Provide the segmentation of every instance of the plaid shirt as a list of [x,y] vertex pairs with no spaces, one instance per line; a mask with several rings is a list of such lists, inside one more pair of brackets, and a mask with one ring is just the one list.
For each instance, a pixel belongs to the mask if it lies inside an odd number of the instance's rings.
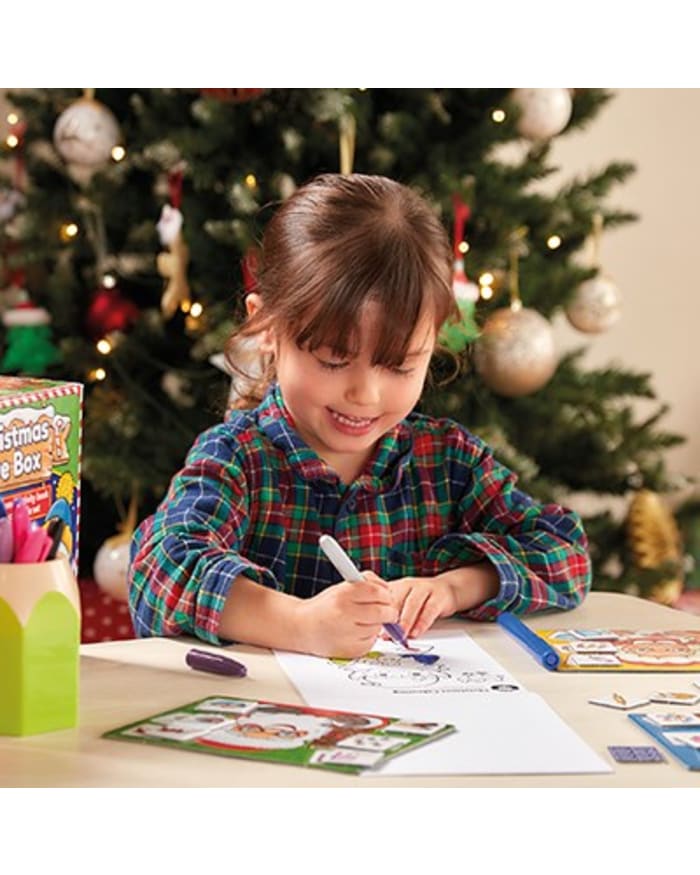
[[320,534],[332,533],[361,569],[371,570],[387,581],[406,576],[427,576],[487,559],[498,569],[501,587],[497,597],[463,614],[471,619],[488,620],[505,610],[521,613],[550,608],[571,609],[581,602],[591,584],[586,538],[578,515],[555,504],[540,505],[515,487],[515,475],[496,461],[485,444],[455,422],[411,414],[381,439],[361,475],[349,486],[305,443],[295,430],[277,385],[273,385],[258,409],[229,412],[225,421],[200,434],[155,514],[142,522],[133,538],[129,573],[131,610],[137,635],[193,634],[217,644],[221,610],[237,575],[306,599],[339,581],[338,573],[317,547]]

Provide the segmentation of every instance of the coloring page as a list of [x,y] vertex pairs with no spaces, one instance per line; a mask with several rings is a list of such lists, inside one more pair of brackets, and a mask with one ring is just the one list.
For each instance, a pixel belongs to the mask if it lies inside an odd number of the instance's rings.
[[276,650],[278,661],[307,704],[321,708],[335,708],[399,717],[405,720],[453,724],[458,731],[422,749],[404,753],[372,772],[376,774],[497,774],[610,772],[611,768],[572,731],[540,696],[528,692],[495,660],[461,630],[437,629],[417,641],[423,654],[440,657],[430,665],[407,656],[391,642],[378,640],[371,652],[358,660],[327,659]]

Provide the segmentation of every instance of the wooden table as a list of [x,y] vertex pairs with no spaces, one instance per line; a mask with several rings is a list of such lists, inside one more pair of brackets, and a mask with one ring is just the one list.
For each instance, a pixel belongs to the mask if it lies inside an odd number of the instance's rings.
[[[209,695],[230,695],[301,704],[300,697],[268,650],[242,646],[227,649],[248,666],[248,678],[234,679],[192,671],[184,663],[184,655],[193,640],[157,638],[83,645],[81,649],[81,703],[79,728],[22,738],[0,737],[0,785],[7,787],[215,787],[293,787],[368,786],[367,779],[308,769],[244,761],[101,739],[102,732]],[[691,681],[700,677],[692,674],[568,673],[546,671],[497,625],[457,621],[467,632],[528,690],[541,694],[561,717],[606,761],[610,761],[607,745],[641,745],[654,743],[622,711],[590,705],[587,698],[617,691],[630,696],[657,688],[692,689]],[[374,778],[372,786],[439,787],[667,787],[700,786],[700,772],[690,772],[670,756],[665,764],[614,764],[614,773],[595,775],[520,775]],[[572,612],[535,616],[526,622],[534,628],[611,627],[635,629],[700,629],[699,617],[622,594],[593,592],[581,607]]]

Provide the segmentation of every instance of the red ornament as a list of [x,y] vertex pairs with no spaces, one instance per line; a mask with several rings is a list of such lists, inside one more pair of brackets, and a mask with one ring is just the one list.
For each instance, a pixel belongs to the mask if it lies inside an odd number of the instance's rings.
[[127,331],[138,318],[140,314],[139,308],[132,302],[122,297],[120,290],[116,287],[112,288],[100,287],[96,292],[89,307],[86,318],[86,328],[92,338],[97,339],[105,336],[113,331]]
[[258,97],[266,90],[262,88],[203,88],[199,90],[205,95],[222,101],[236,103],[243,103]]

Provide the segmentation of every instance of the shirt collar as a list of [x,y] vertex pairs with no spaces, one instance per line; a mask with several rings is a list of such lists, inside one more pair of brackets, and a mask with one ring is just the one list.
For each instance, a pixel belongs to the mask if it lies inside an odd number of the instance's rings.
[[[279,385],[276,381],[271,385],[256,412],[258,425],[274,445],[284,453],[290,465],[305,479],[312,481],[324,481],[337,486],[340,482],[337,473],[308,446],[296,430],[292,417],[284,403]],[[363,471],[354,484],[371,492],[398,486],[412,454],[413,441],[410,423],[404,420],[381,438]]]

